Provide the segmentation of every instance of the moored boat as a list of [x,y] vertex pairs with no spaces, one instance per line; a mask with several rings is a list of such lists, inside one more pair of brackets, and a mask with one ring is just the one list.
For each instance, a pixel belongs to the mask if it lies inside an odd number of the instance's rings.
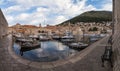
[[40,43],[38,42],[31,42],[33,43],[29,42],[25,42],[21,44],[20,54],[22,57],[23,53],[23,52],[28,51],[35,49],[40,48]]
[[29,42],[26,42],[21,44],[21,49],[29,49],[36,48],[40,47],[40,43],[38,42],[31,42],[33,43]]
[[81,43],[77,42],[79,43],[73,43],[69,44],[69,47],[75,49],[83,49],[87,47],[89,45],[87,44]]

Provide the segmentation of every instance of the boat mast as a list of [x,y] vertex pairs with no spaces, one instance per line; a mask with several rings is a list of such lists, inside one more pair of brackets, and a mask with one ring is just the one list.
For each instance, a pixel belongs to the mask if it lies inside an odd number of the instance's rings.
[[70,27],[70,21],[69,24],[69,34],[68,32],[69,36],[71,34]]
[[[59,25],[58,26],[59,36],[60,38],[60,32]],[[59,47],[59,41],[58,43],[58,49]]]

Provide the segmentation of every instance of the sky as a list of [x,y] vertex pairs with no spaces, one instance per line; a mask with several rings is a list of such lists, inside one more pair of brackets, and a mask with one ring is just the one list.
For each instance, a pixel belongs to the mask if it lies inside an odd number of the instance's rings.
[[16,25],[14,24],[19,23],[23,25],[27,24],[32,25],[37,25],[41,24],[42,26],[49,25],[47,24],[51,25],[55,25],[63,22],[64,21],[74,17],[81,14],[82,13],[88,11],[94,10],[101,11],[103,10],[108,11],[112,11],[112,0],[0,0],[0,7],[2,10],[8,22],[9,26]]

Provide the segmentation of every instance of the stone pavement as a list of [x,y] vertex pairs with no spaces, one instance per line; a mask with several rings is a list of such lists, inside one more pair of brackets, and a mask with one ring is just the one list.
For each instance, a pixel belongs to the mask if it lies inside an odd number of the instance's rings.
[[[109,65],[109,63],[106,63],[105,67],[101,67],[101,56],[104,52],[104,47],[106,44],[106,42],[108,38],[102,39],[102,40],[97,42],[94,44],[93,44],[79,53],[80,54],[76,54],[76,57],[71,59],[70,61],[66,59],[66,61],[69,61],[68,63],[65,63],[62,65],[50,68],[49,67],[47,68],[38,68],[28,65],[30,64],[25,65],[24,63],[21,63],[14,58],[10,54],[8,50],[10,46],[10,41],[9,37],[6,37],[0,40],[0,53],[1,51],[0,56],[0,71],[112,71],[112,69]],[[82,54],[83,53],[85,54]]]

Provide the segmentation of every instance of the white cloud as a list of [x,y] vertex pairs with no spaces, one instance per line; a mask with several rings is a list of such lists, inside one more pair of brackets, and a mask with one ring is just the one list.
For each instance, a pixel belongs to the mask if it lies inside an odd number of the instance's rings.
[[9,8],[4,9],[4,11],[7,15],[8,14],[19,12],[23,12],[29,9],[29,8],[24,7],[20,5],[14,5],[12,6],[7,7]]
[[30,7],[28,8],[35,6],[47,6],[45,5],[49,6],[52,6],[54,1],[55,4],[54,0],[48,0],[50,1],[46,0],[11,0],[11,2],[15,2],[18,6],[19,5],[26,7]]
[[109,4],[105,4],[102,9],[105,10],[112,11],[112,7],[111,3],[107,3]]
[[68,19],[64,17],[66,16],[61,16],[63,15],[59,16],[55,19],[55,20],[53,24],[53,25],[61,23],[66,20]]
[[14,5],[16,6],[11,6],[6,9],[9,11],[18,11],[22,10],[22,7],[18,5]]
[[104,0],[102,6],[101,10],[105,10],[112,11],[112,0]]
[[21,13],[20,15],[15,16],[15,19],[22,24],[32,24],[36,25],[40,23],[41,22],[43,22],[43,15],[42,14],[38,14],[40,13],[38,12],[29,14],[25,13]]
[[14,18],[12,16],[8,15],[6,16],[8,23],[11,22],[11,24],[9,24],[10,26],[14,25],[13,21],[14,23]]
[[15,19],[22,20],[20,21],[24,20],[29,19],[30,15],[29,17],[29,14],[25,13],[23,13],[21,14],[15,17],[17,18]]
[[[10,25],[15,24],[18,22],[22,24],[37,24],[42,23],[44,26],[44,22],[45,20],[47,24],[58,24],[70,18],[80,14],[86,11],[94,10],[98,10],[92,5],[86,5],[86,1],[88,0],[77,0],[77,3],[73,3],[73,0],[63,0],[65,1],[61,0],[9,0],[9,3],[13,3],[14,2],[15,4],[8,7],[3,10],[6,17]],[[103,3],[104,5],[101,10],[111,10],[111,6],[110,2],[106,3]],[[30,12],[27,12],[28,10],[31,11],[31,8],[34,8],[34,11]],[[0,3],[3,1],[4,0],[1,0]],[[19,13],[17,14],[15,16],[15,13]],[[108,1],[110,0],[106,0]]]

